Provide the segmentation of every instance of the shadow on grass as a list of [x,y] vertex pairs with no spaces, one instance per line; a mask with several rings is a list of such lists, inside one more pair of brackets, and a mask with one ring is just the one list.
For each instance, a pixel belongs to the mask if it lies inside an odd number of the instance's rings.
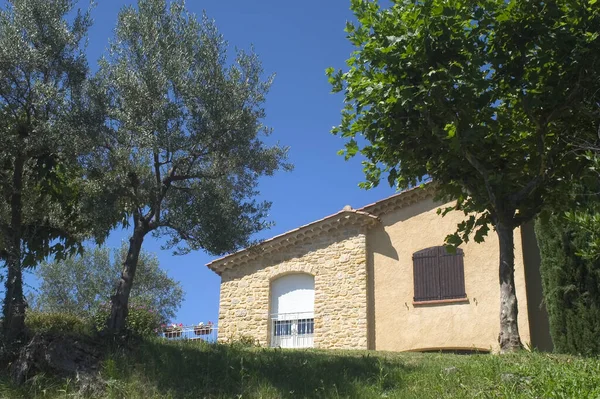
[[[309,350],[292,350],[245,348],[233,345],[208,345],[197,342],[168,343],[163,341],[152,340],[141,343],[132,354],[115,357],[115,371],[120,374],[114,378],[142,378],[161,392],[179,397],[244,396],[258,396],[266,392],[282,397],[360,397],[367,391],[374,393],[399,388],[412,367],[362,353],[358,354]],[[135,363],[135,370],[127,367]]]

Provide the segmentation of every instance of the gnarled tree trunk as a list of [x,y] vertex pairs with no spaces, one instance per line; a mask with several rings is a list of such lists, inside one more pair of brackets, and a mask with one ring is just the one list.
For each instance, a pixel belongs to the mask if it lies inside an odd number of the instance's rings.
[[6,284],[6,290],[4,304],[3,321],[2,325],[3,331],[3,337],[6,342],[12,342],[24,333],[24,326],[26,303],[23,294],[22,269],[20,259],[12,257],[6,261],[8,270]]
[[499,272],[500,288],[500,331],[499,338],[500,349],[502,353],[515,351],[522,348],[518,327],[518,303],[516,295],[514,275],[514,231],[513,227],[499,221],[496,225],[496,230],[499,238],[500,256]]
[[22,261],[22,201],[23,179],[25,160],[24,156],[16,156],[14,163],[13,182],[12,193],[10,199],[10,210],[11,214],[10,229],[10,235],[7,239],[7,251],[6,265],[8,270],[6,284],[6,290],[3,311],[3,321],[2,325],[3,337],[6,342],[12,342],[24,333],[24,324],[26,303],[23,294]]
[[134,232],[129,241],[130,242],[127,256],[123,264],[122,274],[115,294],[111,298],[111,313],[107,325],[109,331],[115,333],[121,332],[125,327],[126,320],[128,313],[128,305],[130,294],[132,288],[142,244],[147,231],[143,226],[140,220],[136,220]]

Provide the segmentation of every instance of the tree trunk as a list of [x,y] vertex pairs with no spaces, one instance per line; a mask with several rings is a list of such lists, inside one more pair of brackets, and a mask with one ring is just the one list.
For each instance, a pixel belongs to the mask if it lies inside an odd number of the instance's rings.
[[130,242],[127,256],[123,264],[122,274],[115,294],[111,298],[111,313],[107,323],[108,330],[113,333],[118,333],[124,330],[128,311],[128,303],[137,267],[139,256],[144,238],[147,232],[141,225],[138,219],[135,224],[136,226],[133,234],[129,241]]
[[512,352],[523,348],[518,329],[518,303],[516,295],[514,276],[514,229],[502,222],[497,222],[496,229],[499,238],[500,256],[499,272],[500,288],[500,330],[499,339],[501,353]]
[[17,156],[14,161],[13,190],[10,200],[10,210],[11,214],[10,229],[10,237],[7,237],[7,245],[8,243],[6,264],[8,271],[6,283],[6,290],[3,311],[3,321],[2,326],[4,341],[11,342],[23,335],[26,303],[23,294],[22,263],[22,253],[21,249],[22,241],[22,199],[23,179],[25,159],[21,156]]
[[3,332],[3,337],[6,342],[12,342],[19,338],[24,332],[24,324],[26,304],[23,294],[22,271],[20,259],[12,256],[7,261],[8,275],[7,275],[3,317],[4,319],[2,324]]

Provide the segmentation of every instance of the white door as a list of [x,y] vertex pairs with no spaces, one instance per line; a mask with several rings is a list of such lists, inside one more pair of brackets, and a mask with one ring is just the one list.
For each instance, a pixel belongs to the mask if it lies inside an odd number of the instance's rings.
[[275,347],[290,348],[312,347],[314,332],[314,277],[307,274],[289,274],[274,280],[271,284],[271,346]]

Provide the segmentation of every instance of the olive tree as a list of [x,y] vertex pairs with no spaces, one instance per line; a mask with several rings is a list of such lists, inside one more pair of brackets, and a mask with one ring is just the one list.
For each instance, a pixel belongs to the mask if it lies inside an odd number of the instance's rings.
[[342,123],[332,131],[346,139],[345,154],[349,158],[359,153],[364,156],[365,188],[377,185],[383,175],[399,189],[415,185],[424,175],[433,178],[441,198],[456,200],[454,207],[439,211],[445,213],[452,209],[463,211],[467,218],[447,240],[447,244],[456,246],[472,237],[478,242],[482,241],[492,225],[499,239],[500,322],[499,342],[502,352],[522,347],[517,322],[518,307],[514,281],[514,229],[533,218],[547,202],[562,194],[561,183],[582,173],[582,163],[573,150],[573,144],[597,132],[600,52],[600,15],[596,1],[554,2],[487,0],[475,2],[458,0],[396,1],[388,8],[382,8],[376,1],[352,0],[350,4],[358,23],[347,23],[348,38],[356,48],[347,62],[349,70],[339,72],[330,67],[327,72],[335,92],[344,92],[346,105],[342,113]]
[[[125,244],[113,251],[105,247],[88,248],[80,255],[61,260],[54,260],[41,263],[36,270],[36,276],[40,281],[34,300],[34,309],[44,312],[64,312],[84,317],[91,317],[103,306],[108,303],[118,284],[123,262],[128,252],[128,246]],[[138,305],[142,305],[158,314],[164,324],[174,318],[184,298],[184,292],[179,282],[170,277],[160,266],[156,255],[142,250],[139,257],[135,284],[131,293],[131,301]]]
[[248,244],[251,235],[269,225],[266,218],[270,203],[256,200],[258,177],[273,174],[278,168],[289,168],[285,161],[287,149],[265,143],[264,139],[271,131],[263,125],[265,96],[271,83],[271,78],[263,79],[263,72],[258,57],[252,52],[239,51],[233,62],[227,59],[227,45],[214,23],[204,15],[200,21],[186,9],[182,1],[139,0],[136,7],[126,7],[120,11],[110,53],[101,62],[97,79],[104,91],[109,116],[103,156],[96,158],[97,175],[104,179],[103,185],[118,193],[128,216],[126,223],[132,231],[118,286],[111,299],[112,307],[107,327],[115,333],[123,329],[142,245],[148,234],[168,238],[166,246],[179,254],[202,248],[212,254],[222,254]]
[[88,141],[86,136],[102,125],[103,119],[97,116],[95,107],[89,105],[86,94],[88,66],[82,45],[91,22],[89,13],[77,11],[71,0],[8,0],[0,9],[0,260],[7,267],[2,329],[5,341],[11,341],[23,332],[26,302],[23,295],[23,268],[35,266],[40,260],[49,255],[60,257],[77,248],[84,236],[86,222],[79,218],[83,188],[83,171],[78,159],[86,151]]

